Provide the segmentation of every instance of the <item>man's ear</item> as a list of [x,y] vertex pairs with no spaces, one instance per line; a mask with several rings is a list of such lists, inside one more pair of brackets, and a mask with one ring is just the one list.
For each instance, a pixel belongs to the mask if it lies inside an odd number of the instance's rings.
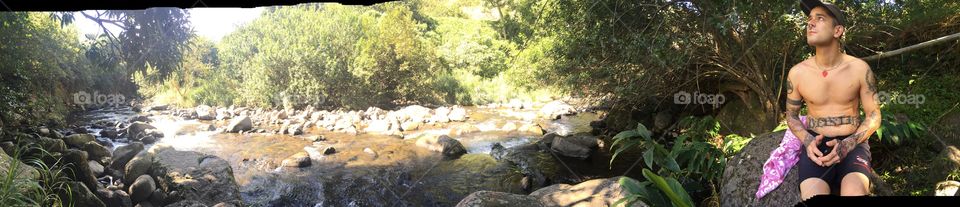
[[835,29],[834,34],[833,33],[834,38],[838,38],[842,37],[845,32],[845,26],[841,25],[836,25],[834,29]]

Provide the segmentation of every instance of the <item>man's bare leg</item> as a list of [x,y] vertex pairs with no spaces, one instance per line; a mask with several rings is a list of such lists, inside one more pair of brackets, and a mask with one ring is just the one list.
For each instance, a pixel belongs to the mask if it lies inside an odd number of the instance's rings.
[[858,172],[853,172],[844,176],[841,182],[841,187],[840,191],[841,196],[863,196],[869,194],[869,180],[867,176],[862,173]]
[[806,200],[816,195],[826,195],[830,194],[830,188],[826,181],[819,178],[810,178],[803,180],[800,184],[800,188],[801,196],[802,200]]

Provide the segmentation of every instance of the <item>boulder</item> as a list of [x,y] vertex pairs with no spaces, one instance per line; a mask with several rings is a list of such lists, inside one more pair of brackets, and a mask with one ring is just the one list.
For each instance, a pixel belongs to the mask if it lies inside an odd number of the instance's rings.
[[559,119],[561,115],[567,115],[576,113],[574,107],[564,102],[559,100],[555,100],[548,103],[543,106],[539,111],[538,115],[541,117],[551,119]]
[[97,190],[97,194],[101,200],[106,206],[115,207],[132,207],[133,203],[130,198],[130,197],[125,191],[121,190],[110,190],[102,188]]
[[[92,193],[84,183],[76,181],[68,181],[67,184],[71,193],[71,198],[73,206],[94,207],[105,207],[106,205],[93,193]],[[61,198],[67,198],[67,195],[61,195]],[[70,201],[65,199],[64,199],[64,201]]]
[[425,136],[420,138],[416,141],[416,145],[427,149],[433,151],[441,152],[445,158],[450,159],[454,159],[458,158],[467,152],[463,145],[457,140],[450,137],[446,135],[441,135],[439,136]]
[[502,131],[506,131],[508,132],[517,130],[518,127],[517,127],[516,123],[512,122],[507,122],[502,126],[500,130]]
[[[800,201],[798,169],[795,165],[788,173],[783,182],[777,188],[758,200],[754,201],[756,192],[758,188],[764,162],[769,158],[770,152],[777,148],[784,134],[784,130],[760,135],[754,138],[735,155],[727,160],[720,188],[720,203],[724,206],[785,206],[794,205]],[[871,192],[875,195],[892,195],[892,190],[875,173],[867,175],[871,183]]]
[[144,146],[142,143],[134,142],[127,145],[121,146],[115,149],[112,155],[113,160],[110,164],[110,168],[118,170],[124,170],[124,168],[129,161],[141,151],[143,150]]
[[197,119],[204,120],[213,120],[216,118],[216,114],[215,110],[211,107],[206,105],[200,105],[194,108],[197,115]]
[[323,155],[330,155],[336,153],[336,149],[334,147],[330,146],[329,146],[327,147],[326,147],[321,151]]
[[130,140],[139,140],[146,135],[151,133],[150,130],[157,130],[154,126],[147,124],[143,122],[133,122],[129,127],[128,125],[126,134]]
[[580,135],[566,136],[559,136],[554,138],[550,146],[553,151],[559,154],[564,156],[582,159],[586,159],[590,154],[592,150],[598,146],[597,138],[589,135]]
[[40,175],[38,171],[34,168],[8,155],[4,152],[0,150],[0,175],[7,176],[13,163],[17,164],[16,172],[14,174],[14,179],[39,179]]
[[409,131],[416,130],[420,127],[422,123],[421,122],[417,122],[407,121],[408,122],[403,122],[400,126],[402,131]]
[[427,120],[431,115],[430,109],[419,105],[413,105],[402,108],[402,109],[397,111],[397,117],[400,122],[408,120],[414,122],[423,122]]
[[227,161],[216,156],[190,151],[179,151],[167,146],[154,146],[148,151],[155,154],[155,162],[150,171],[156,178],[157,185],[165,192],[170,193],[169,197],[174,199],[168,202],[177,202],[181,200],[193,200],[207,206],[213,205],[223,202],[231,202],[241,200],[239,188],[234,177],[232,168]]
[[111,139],[115,139],[119,137],[119,132],[113,129],[105,129],[101,131],[100,131],[99,135],[102,137],[105,137]]
[[299,152],[281,161],[281,166],[286,167],[293,167],[298,168],[307,167],[311,165],[311,160],[309,154],[306,152]]
[[391,124],[388,120],[370,120],[367,126],[364,130],[364,132],[376,134],[385,134],[389,131]]
[[462,122],[467,120],[468,116],[466,111],[464,108],[460,107],[453,107],[450,111],[448,117],[450,121]]
[[207,207],[210,205],[205,205],[205,203],[203,202],[198,201],[194,200],[180,200],[182,201],[175,202],[165,206],[168,207]]
[[144,175],[149,173],[154,163],[154,154],[147,151],[141,151],[127,163],[124,169],[124,184],[127,186],[131,185],[139,176]]
[[247,116],[239,116],[234,118],[233,118],[230,123],[227,127],[227,132],[236,133],[243,131],[247,131],[251,129],[252,129],[252,123],[249,117]]
[[105,157],[110,157],[111,155],[110,151],[105,147],[101,145],[95,141],[91,141],[84,144],[83,145],[81,149],[86,152],[87,152],[88,156],[88,159],[93,160],[100,160]]
[[74,149],[67,149],[63,154],[60,160],[67,164],[71,165],[71,170],[66,173],[73,180],[82,182],[86,186],[93,186],[93,189],[88,190],[96,190],[97,182],[94,174],[89,167],[88,162],[88,156],[86,152],[80,150]]
[[89,168],[94,176],[98,177],[104,174],[105,170],[103,165],[102,165],[98,162],[93,160],[89,160],[87,163]]
[[439,107],[434,110],[434,113],[432,117],[431,116],[431,121],[438,123],[443,123],[450,122],[450,118],[448,116],[451,110],[449,108],[445,107]]
[[128,190],[130,194],[131,199],[133,203],[139,203],[148,199],[152,194],[156,188],[156,184],[153,178],[149,175],[139,175],[135,180],[130,186]]
[[[609,206],[623,198],[625,198],[630,195],[619,183],[620,176],[611,178],[592,179],[575,185],[561,184],[556,184],[539,189],[531,193],[530,196],[536,198],[538,201],[546,206]],[[646,206],[644,203],[637,201],[632,206]]]
[[531,196],[500,192],[486,191],[480,190],[482,191],[477,191],[470,194],[459,202],[455,207],[512,207],[516,206],[531,207],[545,206]]
[[77,148],[81,148],[85,145],[84,144],[88,142],[95,141],[95,137],[93,135],[89,134],[72,134],[74,135],[70,135],[63,138],[63,142],[68,145]]
[[56,139],[44,137],[38,137],[36,141],[39,145],[49,152],[62,152],[67,149],[67,147],[64,141],[60,139]]

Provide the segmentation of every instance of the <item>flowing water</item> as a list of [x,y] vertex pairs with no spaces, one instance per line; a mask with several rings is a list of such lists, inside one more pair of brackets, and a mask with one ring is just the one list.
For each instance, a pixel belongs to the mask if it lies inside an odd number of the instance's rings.
[[[536,119],[535,110],[517,110],[506,108],[466,107],[470,117],[466,122],[425,125],[417,130],[404,132],[406,138],[426,134],[448,134],[450,130],[472,124],[476,130],[454,137],[467,147],[468,154],[453,160],[445,160],[437,153],[414,145],[415,139],[368,134],[352,135],[328,131],[308,130],[302,135],[295,136],[266,133],[221,133],[199,129],[206,124],[225,125],[225,121],[184,120],[176,115],[150,114],[151,123],[166,135],[156,144],[168,144],[179,150],[191,150],[219,156],[230,163],[245,203],[252,206],[453,206],[468,194],[480,190],[486,190],[526,194],[523,185],[524,176],[519,168],[512,164],[497,161],[489,155],[492,144],[499,143],[507,148],[535,142],[540,139],[541,135],[514,130],[503,131],[504,126],[510,124],[517,126],[534,123],[540,124],[546,131],[567,134],[590,132],[589,122],[600,119],[601,113],[585,112],[555,120]],[[538,159],[540,170],[554,183],[575,183],[591,178],[615,176],[624,171],[623,167],[610,169],[607,163],[609,156],[599,152],[587,160],[568,159],[548,153],[540,152],[530,155]],[[79,123],[85,123],[89,131],[96,135],[103,128],[113,126],[139,115],[127,108],[92,111],[81,116]],[[310,146],[321,147],[332,146],[338,152],[312,160],[312,165],[302,168],[280,167],[282,160]],[[129,143],[124,139],[114,140],[98,137],[99,141],[114,148]],[[322,136],[327,139],[313,143],[303,137]]]

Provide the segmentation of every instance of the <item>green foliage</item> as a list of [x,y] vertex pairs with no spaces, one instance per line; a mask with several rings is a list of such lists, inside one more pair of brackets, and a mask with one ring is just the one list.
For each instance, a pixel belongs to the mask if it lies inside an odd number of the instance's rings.
[[[621,177],[619,183],[630,195],[622,199],[615,202],[612,206],[617,206],[621,203],[628,207],[637,201],[644,201],[645,204],[656,207],[664,207],[668,206],[681,207],[693,207],[693,201],[681,184],[675,179],[671,177],[663,177],[658,175],[647,169],[643,169],[643,175],[648,180],[641,182],[628,177]],[[670,200],[663,200],[664,197]]]
[[[70,169],[68,164],[63,164],[58,156],[53,154],[34,144],[24,144],[14,149],[14,153],[10,157],[17,160],[25,160],[25,165],[20,165],[20,162],[10,162],[8,166],[4,166],[8,171],[0,177],[0,206],[61,206],[72,203],[72,196],[68,182],[70,181],[67,175]],[[16,176],[16,174],[20,168],[28,168],[37,172],[39,176],[26,178]],[[55,160],[48,164],[41,160]],[[20,142],[23,140],[16,140]]]

